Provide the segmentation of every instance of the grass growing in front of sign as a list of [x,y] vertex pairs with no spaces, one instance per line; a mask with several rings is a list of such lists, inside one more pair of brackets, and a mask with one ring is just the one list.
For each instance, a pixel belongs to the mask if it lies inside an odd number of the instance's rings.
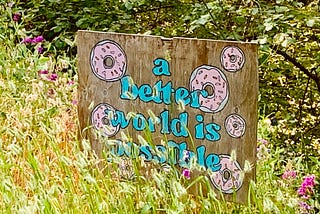
[[[315,211],[319,206],[317,199],[319,192],[319,183],[304,198],[297,193],[305,175],[315,173],[318,180],[319,172],[319,166],[315,164],[313,168],[306,168],[299,157],[289,161],[282,156],[282,149],[272,147],[272,131],[267,118],[261,117],[259,124],[259,138],[268,140],[260,140],[257,167],[257,181],[251,183],[248,198],[248,205],[242,205],[219,200],[214,192],[196,195],[189,194],[189,188],[194,182],[209,186],[209,181],[204,177],[200,177],[195,181],[186,179],[178,169],[164,170],[152,170],[151,180],[140,174],[133,180],[123,179],[117,163],[122,163],[120,159],[115,159],[113,164],[114,170],[108,170],[109,164],[106,159],[96,157],[92,152],[90,145],[87,141],[77,141],[77,129],[78,125],[76,108],[77,100],[76,89],[75,60],[63,55],[56,55],[53,44],[46,42],[42,44],[47,50],[40,54],[35,44],[21,44],[20,39],[27,34],[19,28],[18,23],[11,22],[12,29],[4,24],[6,30],[0,37],[0,172],[0,213],[298,213],[308,209],[306,205],[311,206],[310,210]],[[283,175],[293,169],[297,175],[291,174]]]

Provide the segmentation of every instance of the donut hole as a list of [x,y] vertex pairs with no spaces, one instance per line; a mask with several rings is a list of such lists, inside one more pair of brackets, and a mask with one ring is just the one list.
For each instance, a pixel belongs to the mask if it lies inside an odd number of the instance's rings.
[[223,172],[222,177],[223,175],[224,180],[228,180],[231,179],[231,175],[232,175],[231,171],[228,169],[224,169]]
[[115,63],[114,58],[112,56],[108,55],[103,59],[103,64],[106,69],[109,69],[113,67]]
[[208,96],[206,97],[210,97],[209,98],[214,96],[215,92],[214,86],[210,84],[206,84],[203,89],[208,93]]
[[233,123],[232,125],[235,130],[239,129],[239,124],[237,123]]
[[102,124],[104,125],[108,125],[106,126],[110,125],[110,122],[108,118],[107,117],[103,117],[102,120]]
[[235,63],[237,59],[237,56],[234,54],[230,55],[229,54],[229,58],[231,63]]

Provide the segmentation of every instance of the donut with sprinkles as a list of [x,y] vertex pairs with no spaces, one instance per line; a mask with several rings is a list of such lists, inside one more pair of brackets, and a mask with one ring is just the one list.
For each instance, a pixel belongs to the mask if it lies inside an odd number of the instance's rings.
[[115,42],[111,40],[104,40],[99,42],[92,48],[90,56],[90,62],[91,68],[93,72],[99,79],[110,82],[116,81],[122,78],[126,72],[127,66],[127,60],[126,55],[124,51],[120,46],[120,45]]

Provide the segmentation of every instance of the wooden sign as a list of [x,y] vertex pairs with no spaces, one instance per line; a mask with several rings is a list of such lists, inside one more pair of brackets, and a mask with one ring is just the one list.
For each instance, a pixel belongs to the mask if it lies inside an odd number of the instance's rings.
[[[110,146],[114,155],[133,158],[132,147],[137,149],[136,155],[147,161],[161,164],[174,164],[183,168],[192,168],[193,163],[205,169],[213,188],[222,192],[229,199],[233,198],[235,191],[236,201],[246,202],[248,190],[250,180],[255,179],[257,115],[258,75],[257,48],[256,44],[225,41],[217,41],[200,39],[176,38],[169,39],[160,37],[84,31],[79,31],[77,37],[78,50],[79,88],[79,105],[78,109],[80,125],[84,137],[89,138],[95,151],[99,154],[110,145],[101,140],[106,139],[113,142]],[[254,167],[251,171],[244,173],[244,168],[246,160]],[[131,139],[123,141],[123,133]],[[170,150],[174,151],[173,157],[168,154]]]

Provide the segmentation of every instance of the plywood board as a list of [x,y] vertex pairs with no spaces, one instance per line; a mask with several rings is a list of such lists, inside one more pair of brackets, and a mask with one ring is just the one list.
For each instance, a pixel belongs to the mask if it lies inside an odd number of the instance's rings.
[[[255,179],[257,116],[258,77],[257,46],[253,43],[248,43],[185,38],[166,38],[150,36],[84,31],[79,31],[77,36],[78,54],[79,88],[79,102],[78,109],[80,125],[83,137],[89,138],[95,151],[100,154],[105,147],[106,143],[102,143],[101,139],[113,140],[117,145],[113,152],[120,156],[131,156],[123,144],[123,133],[133,138],[129,146],[136,145],[138,149],[138,155],[148,161],[173,164],[183,168],[191,167],[191,159],[207,171],[213,188],[222,192],[231,200],[234,190],[236,194],[236,201],[246,202],[248,190],[250,180]],[[250,172],[243,173],[245,160],[252,164],[253,168]],[[170,159],[167,153],[172,148],[176,155],[174,159]],[[146,138],[148,143],[143,143],[140,136]]]

